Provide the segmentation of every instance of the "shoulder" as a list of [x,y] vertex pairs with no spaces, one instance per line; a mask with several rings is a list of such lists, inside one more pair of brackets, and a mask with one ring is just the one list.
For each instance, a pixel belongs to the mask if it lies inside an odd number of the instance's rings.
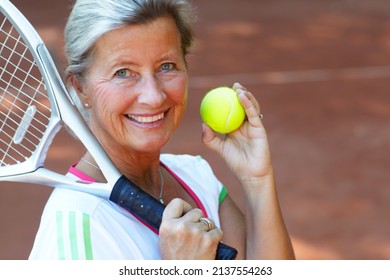
[[202,202],[214,204],[212,206],[218,208],[218,204],[222,202],[226,196],[226,188],[215,175],[211,167],[207,161],[200,156],[186,155],[188,154],[182,155],[162,154],[160,158],[161,162],[179,179],[187,184],[195,194],[199,197]]
[[212,185],[219,193],[223,187],[222,183],[218,179],[215,175],[211,167],[207,161],[197,154],[197,156],[185,154],[181,155],[166,154],[162,154],[160,158],[161,162],[175,174],[179,177],[184,181],[188,183],[194,182],[196,186],[197,185],[205,187],[208,190],[212,189]]
[[213,173],[211,168],[207,161],[200,156],[198,155],[192,155],[184,154],[180,155],[168,154],[162,154],[160,157],[161,162],[173,170],[183,170],[192,169],[193,171],[200,172],[204,172]]
[[176,155],[178,154],[161,154],[160,157],[161,161],[162,161],[165,163],[192,163],[198,161],[203,160],[201,156],[197,155],[182,154]]
[[82,192],[58,188],[54,190],[46,204],[44,212],[53,212],[53,210],[58,211],[76,211],[85,213],[91,215],[106,201],[102,198],[95,196]]

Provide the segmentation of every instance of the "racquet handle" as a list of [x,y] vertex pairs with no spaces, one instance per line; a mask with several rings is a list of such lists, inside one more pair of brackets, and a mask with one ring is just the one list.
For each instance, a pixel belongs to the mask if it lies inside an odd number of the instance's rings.
[[[135,216],[142,220],[154,229],[158,231],[161,224],[163,212],[166,206],[138,187],[124,176],[122,176],[115,185],[110,196],[110,200],[128,211]],[[232,260],[236,258],[237,254],[237,250],[227,245],[220,243],[218,246],[216,256],[216,260]]]

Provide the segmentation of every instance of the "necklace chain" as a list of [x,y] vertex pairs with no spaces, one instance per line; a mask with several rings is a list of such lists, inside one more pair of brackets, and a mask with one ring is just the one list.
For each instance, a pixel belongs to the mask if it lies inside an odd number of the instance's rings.
[[83,157],[82,156],[81,160],[93,167],[99,170],[101,169],[96,165],[90,162]]
[[[157,170],[159,171],[160,181],[160,193],[158,198],[157,198],[160,202],[164,204],[163,197],[164,180],[162,173],[160,168]],[[93,167],[99,170],[101,169],[96,165],[94,164],[82,157],[81,160]]]
[[160,179],[160,194],[158,198],[159,201],[164,204],[163,197],[164,180],[162,173],[160,168],[157,170],[159,171]]

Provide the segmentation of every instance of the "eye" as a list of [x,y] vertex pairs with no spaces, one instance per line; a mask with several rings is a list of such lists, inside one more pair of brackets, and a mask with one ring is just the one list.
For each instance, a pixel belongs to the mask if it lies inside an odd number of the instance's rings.
[[161,70],[166,72],[176,69],[176,65],[173,63],[166,63],[162,64],[160,68]]
[[126,77],[126,76],[128,72],[126,69],[122,69],[118,70],[115,74],[115,76],[120,77]]
[[119,78],[134,77],[136,77],[136,74],[132,71],[128,69],[124,68],[122,69],[121,69],[115,72],[115,76]]

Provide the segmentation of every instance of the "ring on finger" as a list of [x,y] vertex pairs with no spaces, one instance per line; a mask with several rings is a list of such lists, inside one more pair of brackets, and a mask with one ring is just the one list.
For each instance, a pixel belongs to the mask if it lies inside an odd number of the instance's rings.
[[205,225],[206,225],[208,229],[207,231],[213,230],[215,228],[215,224],[214,221],[208,218],[207,218],[201,217],[203,218],[200,218],[199,222],[200,222]]

